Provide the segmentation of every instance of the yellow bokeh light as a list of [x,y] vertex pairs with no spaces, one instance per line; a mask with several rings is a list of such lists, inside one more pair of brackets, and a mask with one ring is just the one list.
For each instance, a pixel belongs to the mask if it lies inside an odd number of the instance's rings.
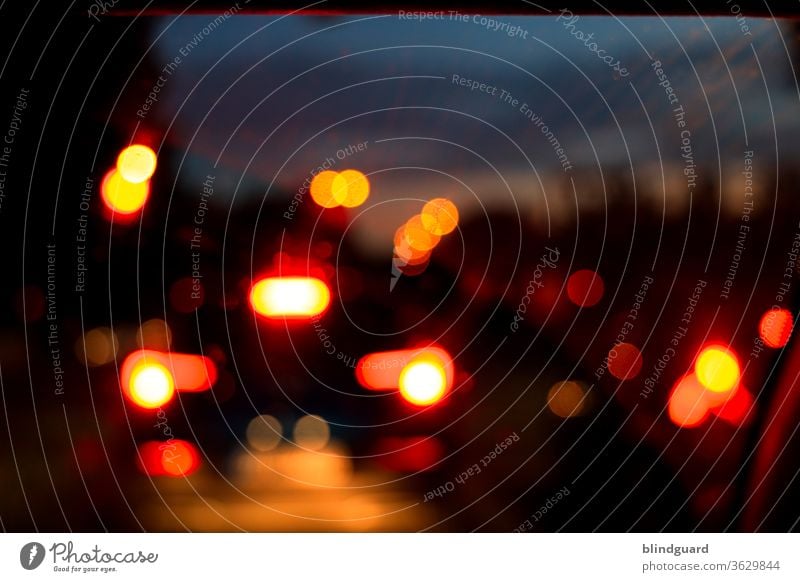
[[450,200],[443,198],[437,198],[430,201],[424,205],[421,215],[421,220],[425,229],[432,234],[440,236],[448,234],[454,230],[458,224],[459,216],[457,208]]
[[128,392],[132,401],[143,408],[150,409],[157,408],[165,404],[173,397],[175,389],[173,377],[169,370],[160,364],[152,361],[143,360],[131,373]]
[[122,175],[116,170],[113,170],[105,176],[101,185],[101,195],[107,207],[117,213],[125,215],[138,212],[144,205],[149,195],[150,188],[149,181],[137,183],[130,182],[124,179]]
[[420,215],[414,215],[404,226],[404,238],[410,247],[419,252],[424,252],[432,250],[439,242],[441,238],[439,235],[433,234],[427,231],[424,226]]
[[251,447],[259,451],[264,452],[269,451],[275,448],[280,444],[282,436],[282,427],[280,421],[276,418],[270,415],[261,415],[252,419],[248,424],[246,431],[247,440]]
[[732,390],[740,380],[740,369],[738,361],[731,350],[722,346],[712,346],[703,349],[697,359],[695,366],[696,375],[700,383],[707,389],[713,392],[726,392]]
[[320,206],[324,208],[332,208],[340,205],[333,194],[333,187],[334,179],[338,176],[337,172],[326,170],[315,175],[310,186],[310,191],[312,199]]
[[572,381],[565,381],[554,384],[549,391],[547,397],[547,402],[550,409],[554,414],[563,418],[569,418],[578,416],[584,411],[586,394],[583,388],[579,383]]
[[117,170],[124,180],[131,183],[141,183],[151,178],[156,168],[157,162],[157,158],[155,152],[150,148],[143,145],[137,144],[125,148],[119,155],[117,159]]
[[433,357],[426,357],[414,360],[405,366],[399,375],[399,390],[404,399],[415,405],[422,406],[433,404],[438,401],[444,396],[447,386],[447,377],[445,367]]
[[364,174],[356,170],[345,170],[336,175],[332,183],[332,194],[337,203],[345,207],[351,208],[359,206],[365,202],[369,195],[370,191],[370,185],[368,180]]
[[328,443],[330,439],[330,429],[328,423],[321,417],[314,415],[308,415],[299,419],[294,426],[293,435],[294,440],[297,445],[302,448],[312,450],[319,450],[325,447]]
[[258,281],[252,288],[250,295],[250,301],[253,308],[258,314],[272,318],[280,318],[284,317],[293,318],[311,317],[322,313],[328,306],[330,302],[330,292],[326,284],[319,279],[308,277],[270,277]]

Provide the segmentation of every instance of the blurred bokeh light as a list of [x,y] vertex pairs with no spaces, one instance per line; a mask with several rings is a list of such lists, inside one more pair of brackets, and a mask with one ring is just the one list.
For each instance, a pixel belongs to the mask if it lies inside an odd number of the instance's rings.
[[155,171],[157,163],[157,157],[154,151],[145,145],[135,144],[126,148],[118,155],[116,170],[124,180],[130,183],[141,183],[150,179]]
[[252,287],[250,295],[250,302],[254,310],[260,315],[270,318],[309,318],[323,313],[330,304],[330,292],[327,285],[319,279],[310,277],[269,277],[257,281]]

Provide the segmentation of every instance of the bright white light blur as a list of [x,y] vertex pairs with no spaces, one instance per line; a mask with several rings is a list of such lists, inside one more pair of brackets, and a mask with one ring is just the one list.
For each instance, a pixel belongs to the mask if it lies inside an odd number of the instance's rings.
[[141,144],[137,144],[125,148],[119,155],[117,161],[117,170],[124,179],[131,183],[141,183],[146,181],[154,174],[157,163],[157,157],[155,152],[150,148]]
[[286,317],[310,317],[321,314],[328,306],[330,302],[330,292],[326,284],[321,280],[310,277],[272,277],[258,280],[252,288],[250,295],[250,302],[255,311],[263,316],[275,318]]
[[144,362],[136,367],[131,374],[129,392],[133,401],[144,408],[157,408],[170,400],[174,393],[174,381],[168,369],[160,364],[153,362]]
[[446,391],[447,383],[446,373],[443,366],[431,360],[413,361],[403,368],[399,380],[399,387],[401,395],[412,404],[423,406],[432,404],[440,400]]

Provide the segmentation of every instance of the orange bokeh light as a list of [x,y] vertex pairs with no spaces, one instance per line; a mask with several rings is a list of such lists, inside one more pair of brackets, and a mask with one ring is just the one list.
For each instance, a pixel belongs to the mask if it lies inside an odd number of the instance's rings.
[[370,192],[370,185],[366,176],[362,172],[355,170],[349,169],[341,172],[333,178],[331,189],[332,195],[336,203],[348,208],[358,207],[366,201]]
[[629,343],[620,343],[611,349],[608,355],[608,368],[610,373],[615,377],[621,380],[630,380],[636,377],[641,370],[643,362],[642,354],[637,347]]
[[331,296],[329,288],[322,280],[311,277],[267,277],[257,281],[251,288],[250,297],[250,303],[256,313],[268,318],[309,318],[320,314],[326,310],[330,303]]
[[421,220],[425,229],[432,234],[439,236],[445,235],[451,232],[457,227],[459,219],[459,214],[455,205],[449,200],[445,198],[436,198],[426,203],[423,208],[421,215]]
[[104,202],[111,211],[123,215],[131,215],[141,210],[149,197],[150,186],[149,181],[135,183],[125,180],[117,170],[112,170],[106,174],[101,184],[101,195]]
[[779,348],[783,347],[787,344],[792,332],[794,323],[792,313],[786,309],[778,308],[772,308],[763,315],[759,323],[759,335],[764,344],[771,348]]
[[414,215],[403,227],[403,238],[411,248],[418,252],[426,252],[430,251],[440,242],[441,238],[439,235],[433,234],[427,231],[424,226],[420,215]]
[[556,415],[562,418],[566,419],[579,416],[583,413],[587,403],[587,394],[583,387],[580,383],[573,381],[562,381],[554,384],[549,390],[547,396],[547,404],[551,411]]
[[310,187],[311,198],[320,206],[324,208],[332,208],[340,205],[333,195],[333,184],[334,180],[337,176],[337,172],[326,170],[315,175],[312,180]]
[[423,250],[418,250],[412,247],[405,238],[405,224],[396,231],[394,239],[394,251],[395,255],[408,265],[417,265],[427,262],[430,258],[433,249]]
[[695,427],[701,424],[709,415],[709,407],[705,398],[706,390],[699,382],[695,374],[688,374],[679,380],[675,385],[669,397],[668,408],[668,414],[673,423],[681,427],[688,428]]
[[587,269],[583,269],[573,273],[569,278],[567,284],[567,294],[570,300],[576,305],[580,307],[590,307],[595,305],[602,299],[605,288],[603,279],[597,272]]

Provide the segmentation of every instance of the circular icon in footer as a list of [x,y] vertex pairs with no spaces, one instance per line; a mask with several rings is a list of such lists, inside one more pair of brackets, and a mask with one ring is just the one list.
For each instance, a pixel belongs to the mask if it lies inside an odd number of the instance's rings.
[[20,552],[20,562],[23,568],[27,570],[33,570],[40,566],[45,557],[45,549],[42,544],[35,542],[30,542],[23,546]]

